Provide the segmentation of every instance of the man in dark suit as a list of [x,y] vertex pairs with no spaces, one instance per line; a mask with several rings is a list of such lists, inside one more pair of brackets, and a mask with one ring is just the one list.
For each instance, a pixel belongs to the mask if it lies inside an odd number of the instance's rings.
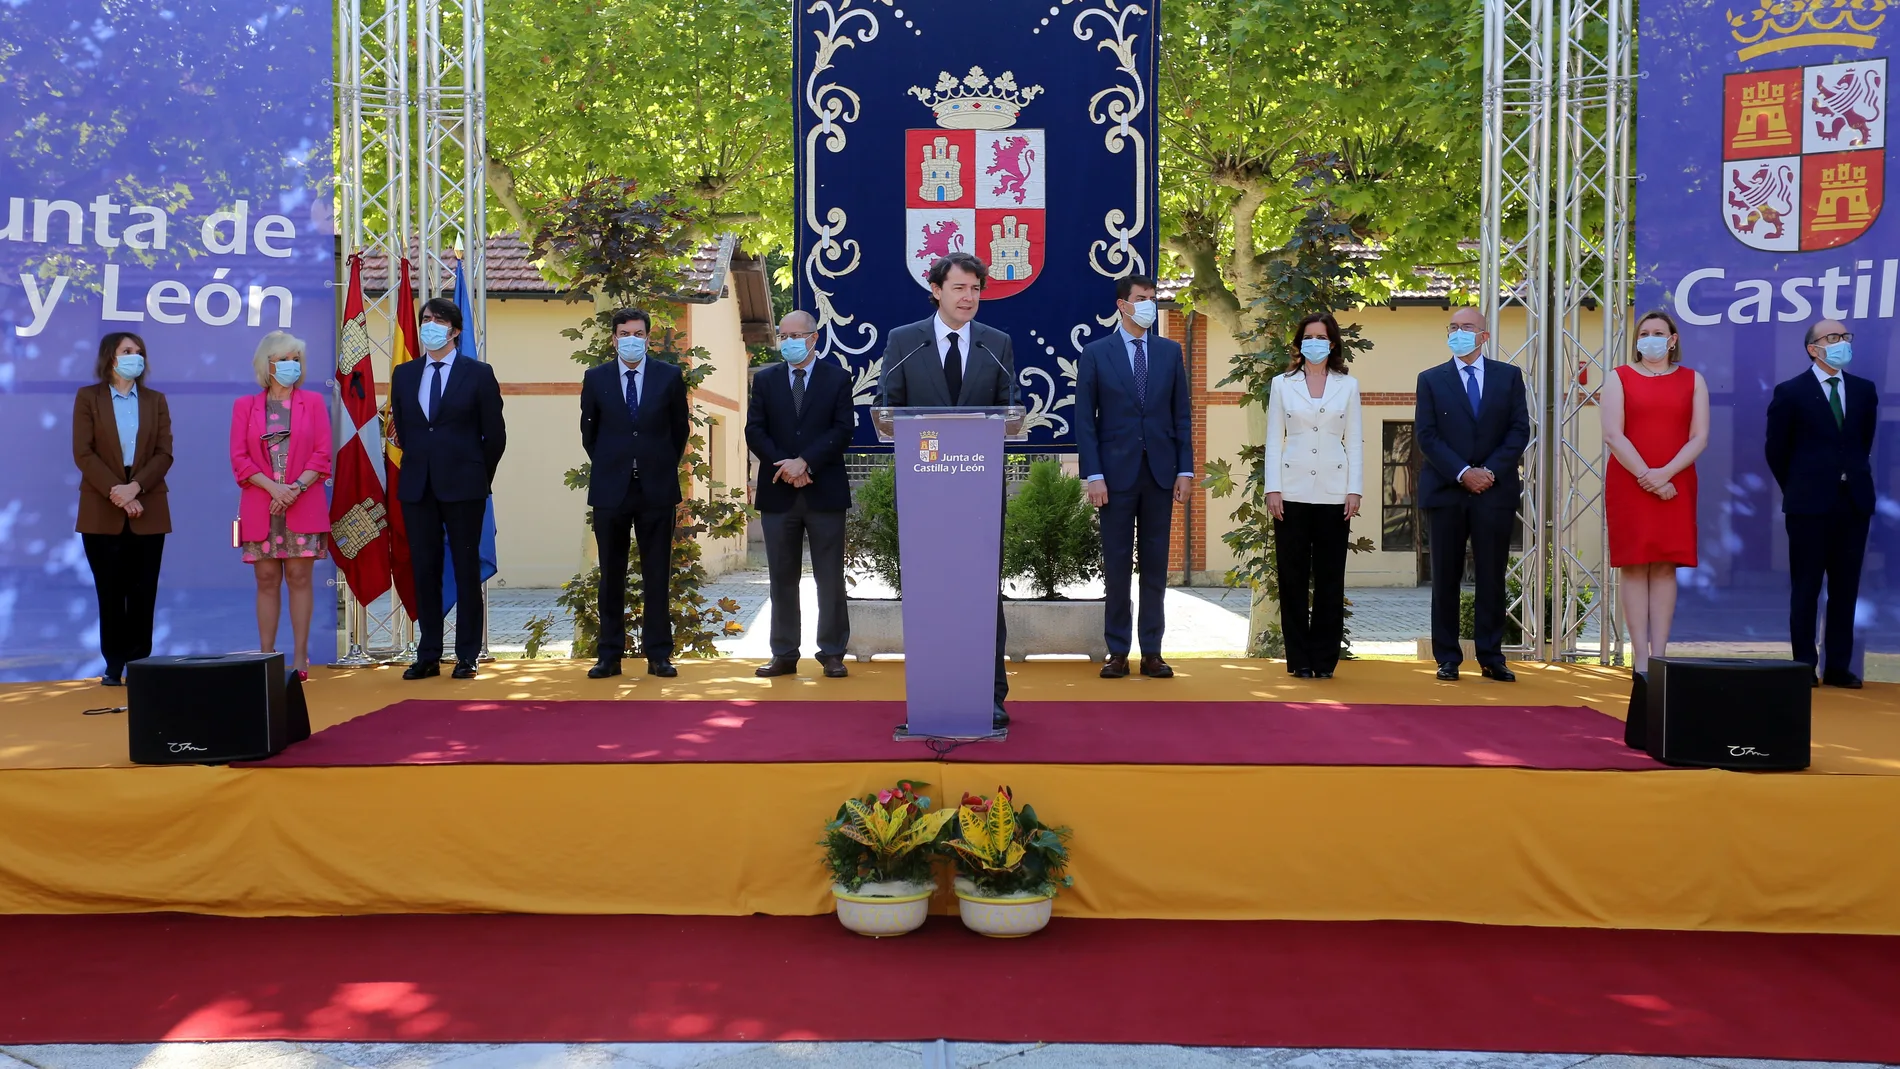
[[457,590],[456,679],[474,678],[482,644],[484,603],[480,570],[479,545],[485,508],[506,443],[502,396],[493,369],[484,361],[457,358],[457,340],[463,328],[461,312],[452,300],[437,298],[426,301],[419,313],[418,335],[424,359],[404,361],[391,373],[390,406],[394,435],[403,452],[399,493],[410,551],[419,625],[417,660],[404,673],[405,680],[437,676],[443,648],[442,568],[445,537]]
[[[987,266],[971,254],[959,252],[937,259],[925,274],[937,312],[929,318],[891,330],[882,359],[878,405],[902,407],[1001,406],[1019,404],[1010,335],[974,321],[987,280]],[[999,587],[998,598],[993,725],[999,729],[1009,724],[1004,704],[1008,689],[1004,653],[1006,635]]]
[[1080,463],[1090,502],[1100,510],[1106,600],[1104,630],[1109,655],[1099,674],[1104,678],[1127,677],[1131,630],[1130,580],[1138,544],[1141,565],[1139,638],[1141,675],[1167,679],[1174,674],[1161,655],[1172,506],[1187,499],[1193,476],[1189,385],[1180,344],[1152,332],[1157,313],[1153,280],[1132,273],[1116,281],[1119,329],[1085,347],[1078,362],[1074,421]]
[[777,341],[783,362],[759,370],[752,380],[746,424],[746,443],[760,462],[753,504],[762,515],[772,603],[771,660],[754,672],[761,678],[796,673],[802,627],[799,589],[805,543],[808,537],[818,600],[817,658],[826,677],[837,678],[848,675],[843,656],[849,636],[844,577],[846,513],[852,501],[843,458],[854,429],[853,377],[835,362],[818,359],[814,348],[815,322],[807,312],[794,310],[780,322]]
[[592,509],[600,573],[597,600],[600,625],[597,660],[588,673],[590,679],[619,676],[626,643],[625,588],[631,538],[639,550],[642,580],[643,620],[641,647],[651,676],[675,677],[670,610],[670,573],[676,508],[681,501],[680,469],[690,433],[687,391],[680,368],[648,357],[649,314],[637,309],[621,309],[611,316],[617,358],[584,373],[580,403],[582,443],[591,461],[588,503]]
[[1415,438],[1424,460],[1418,479],[1417,496],[1428,517],[1433,588],[1431,613],[1434,656],[1439,680],[1458,680],[1462,655],[1459,639],[1459,606],[1466,545],[1469,540],[1475,569],[1475,645],[1482,676],[1502,682],[1516,681],[1502,654],[1509,544],[1521,496],[1520,459],[1529,441],[1530,425],[1526,391],[1518,368],[1482,356],[1488,334],[1483,313],[1467,306],[1453,311],[1446,336],[1453,359],[1420,372],[1416,385]]
[[1828,596],[1825,632],[1826,668],[1814,683],[1859,690],[1863,683],[1852,671],[1853,631],[1860,576],[1876,496],[1869,462],[1879,414],[1875,383],[1843,371],[1853,357],[1851,333],[1839,321],[1821,320],[1809,326],[1803,341],[1811,367],[1775,388],[1767,413],[1766,459],[1782,493],[1790,562],[1791,598],[1790,624],[1793,659],[1819,668],[1816,639],[1817,607],[1824,580]]

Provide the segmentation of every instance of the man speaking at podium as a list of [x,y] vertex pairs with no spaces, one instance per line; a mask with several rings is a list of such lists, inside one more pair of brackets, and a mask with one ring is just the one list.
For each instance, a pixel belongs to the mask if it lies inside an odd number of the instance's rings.
[[[970,253],[954,252],[933,262],[926,275],[937,311],[932,317],[891,330],[883,355],[878,405],[894,407],[999,407],[1019,404],[1011,339],[1007,333],[974,322],[987,280],[987,265]],[[1002,729],[1009,721],[1004,705],[1008,689],[1004,662],[1005,630],[999,586],[997,609],[993,728]]]

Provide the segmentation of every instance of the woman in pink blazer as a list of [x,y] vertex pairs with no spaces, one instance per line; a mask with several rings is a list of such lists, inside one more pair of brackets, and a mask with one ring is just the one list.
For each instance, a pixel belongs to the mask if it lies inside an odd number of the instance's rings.
[[244,561],[254,566],[257,586],[257,616],[261,651],[272,652],[280,624],[280,585],[288,585],[294,646],[292,666],[300,679],[308,679],[308,638],[313,606],[313,571],[315,562],[327,554],[330,520],[325,494],[316,488],[331,472],[331,424],[324,401],[314,392],[295,388],[303,374],[305,342],[285,332],[275,331],[265,336],[254,353],[254,373],[263,392],[241,397],[234,403],[230,434],[232,472],[241,488],[238,537]]

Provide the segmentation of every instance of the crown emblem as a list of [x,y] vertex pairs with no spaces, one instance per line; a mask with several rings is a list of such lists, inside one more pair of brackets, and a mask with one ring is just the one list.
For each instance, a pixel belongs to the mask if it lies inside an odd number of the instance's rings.
[[1874,32],[1884,21],[1884,11],[1899,0],[1757,0],[1757,7],[1743,16],[1726,11],[1733,39],[1742,46],[1737,56],[1743,61],[1776,51],[1809,46],[1838,46],[1873,48],[1877,42]]
[[[933,110],[938,126],[949,129],[1003,129],[1014,125],[1021,109],[1044,90],[1039,86],[1018,87],[1012,72],[1006,71],[991,80],[980,67],[972,67],[961,80],[943,71],[933,89],[912,86],[908,92]],[[1870,0],[1883,5],[1887,0]]]

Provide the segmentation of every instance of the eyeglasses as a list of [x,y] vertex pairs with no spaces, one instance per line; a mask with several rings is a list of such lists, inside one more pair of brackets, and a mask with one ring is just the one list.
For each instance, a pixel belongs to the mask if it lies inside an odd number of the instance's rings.
[[1830,345],[1840,342],[1851,342],[1855,335],[1850,332],[1842,332],[1825,335],[1817,338],[1812,344]]
[[815,336],[815,331],[808,332],[795,332],[791,333],[781,332],[776,335],[780,340],[801,339],[809,339]]
[[1474,333],[1482,333],[1486,328],[1481,325],[1475,327],[1454,323],[1447,326],[1447,335],[1463,331],[1468,331]]

